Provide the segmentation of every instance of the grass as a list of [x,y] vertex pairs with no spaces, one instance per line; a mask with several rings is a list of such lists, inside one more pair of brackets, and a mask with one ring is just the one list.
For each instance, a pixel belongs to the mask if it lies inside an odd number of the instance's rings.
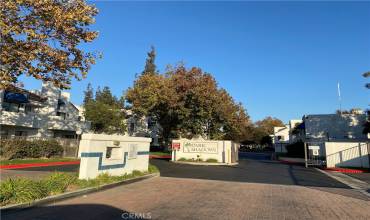
[[135,170],[132,173],[119,176],[111,176],[106,173],[100,174],[97,178],[88,180],[80,180],[76,173],[66,173],[56,172],[45,178],[38,180],[34,180],[23,178],[9,179],[5,180],[0,183],[0,202],[1,206],[20,203],[28,203],[51,195],[55,195],[70,191],[91,187],[98,187],[106,184],[113,183],[138,177],[148,174],[159,172],[157,167],[150,165],[147,172],[143,172]]
[[63,162],[72,161],[76,161],[79,159],[71,158],[45,158],[43,159],[22,159],[4,160],[0,160],[0,165],[11,165],[22,164],[35,163],[39,163],[56,162]]
[[217,159],[211,158],[208,159],[204,161],[204,160],[200,158],[196,159],[187,159],[183,157],[180,158],[176,161],[191,162],[204,162],[213,163],[217,163],[218,161]]
[[169,152],[150,152],[150,155],[161,156],[169,156],[172,154]]

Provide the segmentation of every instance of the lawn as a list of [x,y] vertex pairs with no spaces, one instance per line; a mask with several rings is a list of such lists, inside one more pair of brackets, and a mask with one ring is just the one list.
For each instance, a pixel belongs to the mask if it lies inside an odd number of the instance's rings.
[[39,163],[56,162],[63,162],[72,161],[76,161],[79,159],[73,158],[45,158],[43,159],[22,159],[4,160],[0,160],[0,165],[9,165],[22,164],[35,163]]
[[161,156],[169,156],[172,154],[169,152],[150,152],[150,155]]

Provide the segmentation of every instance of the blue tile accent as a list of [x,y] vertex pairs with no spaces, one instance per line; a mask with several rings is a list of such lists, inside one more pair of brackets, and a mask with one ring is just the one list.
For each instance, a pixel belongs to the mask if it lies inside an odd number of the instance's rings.
[[137,155],[149,155],[149,151],[139,151],[138,150]]
[[[124,168],[126,164],[127,156],[128,158],[128,152],[124,152],[124,159],[123,163],[117,164],[106,165],[102,165],[102,161],[103,153],[101,152],[82,152],[81,155],[81,157],[99,157],[98,170],[106,170],[111,169]],[[147,155],[150,153],[147,151],[141,151],[136,153],[139,155]]]

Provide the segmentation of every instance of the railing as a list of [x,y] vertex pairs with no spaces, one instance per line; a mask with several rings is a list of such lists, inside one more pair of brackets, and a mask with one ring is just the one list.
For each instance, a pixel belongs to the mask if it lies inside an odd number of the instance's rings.
[[35,114],[33,113],[28,113],[28,114],[21,112],[17,112],[1,111],[0,122],[0,124],[7,125],[20,126],[33,128],[37,128],[37,123],[35,123]]

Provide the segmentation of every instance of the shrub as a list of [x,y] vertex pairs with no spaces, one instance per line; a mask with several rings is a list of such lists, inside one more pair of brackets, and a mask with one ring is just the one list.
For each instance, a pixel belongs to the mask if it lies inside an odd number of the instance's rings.
[[293,157],[304,158],[305,154],[304,153],[304,143],[301,141],[299,141],[292,144],[288,144],[286,147],[287,153],[286,155],[289,157]]
[[187,161],[187,159],[183,157],[182,157],[177,160],[178,161]]
[[20,178],[18,179],[8,179],[0,183],[0,196],[1,204],[3,205],[11,203],[21,203],[30,202],[34,200],[39,199],[48,195],[47,189],[38,181],[34,181],[29,179]]
[[69,186],[74,183],[76,182],[77,176],[74,174],[64,173],[56,172],[41,181],[45,188],[48,192],[49,194],[53,195],[65,192],[68,187]]
[[23,139],[11,139],[7,140],[1,140],[0,152],[2,157],[5,159],[15,159],[30,158],[34,158],[47,157],[47,158],[55,156],[62,156],[63,152],[63,147],[55,140],[31,140],[31,141]]
[[206,162],[215,163],[219,162],[217,161],[219,160],[212,158],[210,158],[206,160]]
[[159,171],[157,167],[151,164],[149,164],[148,171],[150,173],[158,173]]

